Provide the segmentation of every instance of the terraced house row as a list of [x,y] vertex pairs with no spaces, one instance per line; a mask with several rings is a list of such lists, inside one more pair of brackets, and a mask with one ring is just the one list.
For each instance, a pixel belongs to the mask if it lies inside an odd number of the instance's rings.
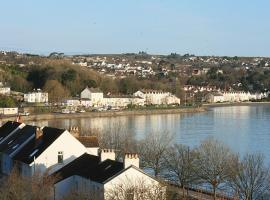
[[34,176],[38,173],[55,177],[54,188],[54,199],[61,199],[74,192],[90,195],[96,199],[109,199],[111,194],[118,188],[123,186],[125,183],[141,186],[142,182],[150,188],[161,187],[165,194],[165,188],[161,186],[159,182],[143,171],[139,167],[139,155],[132,153],[126,153],[122,162],[116,161],[115,151],[111,149],[100,149],[96,136],[80,136],[78,127],[71,127],[69,131],[61,129],[49,127],[40,127],[29,125],[19,122],[8,121],[0,127],[0,172],[3,177],[9,175],[15,166],[21,175],[28,176]]

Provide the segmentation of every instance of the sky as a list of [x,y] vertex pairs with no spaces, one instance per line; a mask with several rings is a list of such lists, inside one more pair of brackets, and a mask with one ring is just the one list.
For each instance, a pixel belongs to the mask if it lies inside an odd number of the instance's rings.
[[198,55],[237,56],[270,56],[270,0],[264,0],[138,0],[48,0],[44,1],[38,0],[0,0],[0,49],[41,54],[47,54],[55,51],[70,54],[135,53],[142,51],[153,54],[169,54],[173,52],[181,54],[188,53]]

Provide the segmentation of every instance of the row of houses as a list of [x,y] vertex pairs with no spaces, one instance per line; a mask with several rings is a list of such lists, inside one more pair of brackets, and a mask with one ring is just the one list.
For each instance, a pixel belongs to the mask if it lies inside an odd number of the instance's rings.
[[214,93],[209,93],[205,96],[204,100],[209,103],[213,103],[228,102],[240,102],[256,100],[260,100],[268,97],[269,94],[267,93],[257,93],[243,92],[239,91],[241,92],[232,92]]
[[[0,127],[0,172],[2,176],[7,176],[11,173],[12,169],[16,166],[20,174],[26,176],[32,176],[38,172],[40,174],[47,174],[54,179],[54,199],[62,199],[72,193],[84,194],[95,199],[110,199],[111,192],[118,187],[123,187],[123,183],[141,186],[140,185],[142,182],[152,188],[155,186],[160,186],[159,182],[139,168],[139,156],[134,153],[126,153],[122,162],[115,160],[115,151],[110,149],[100,149],[97,138],[93,136],[80,136],[78,127],[71,127],[70,131],[66,130],[49,127],[40,127],[29,125],[22,123],[9,121]],[[162,187],[164,192],[166,188]]]
[[168,92],[157,91],[153,90],[141,90],[136,92],[132,95],[122,95],[118,96],[112,95],[104,95],[102,91],[97,88],[90,88],[86,87],[81,93],[79,98],[66,99],[65,104],[69,106],[102,107],[117,107],[121,108],[126,107],[129,105],[135,105],[139,106],[150,105],[160,105],[164,104],[168,105],[173,104],[180,104],[180,99],[174,95]]

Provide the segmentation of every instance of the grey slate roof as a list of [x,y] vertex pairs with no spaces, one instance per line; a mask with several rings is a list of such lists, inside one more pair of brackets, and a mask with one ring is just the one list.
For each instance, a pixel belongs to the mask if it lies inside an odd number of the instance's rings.
[[103,183],[107,180],[111,178],[123,170],[124,170],[124,166],[123,163],[117,161],[111,160],[108,159],[102,162],[100,162],[100,158],[97,156],[92,155],[88,154],[85,153],[54,173],[54,174],[51,175],[56,177],[56,182],[60,182],[62,180],[74,175],[77,175],[91,180],[99,183]]
[[18,128],[22,123],[8,121],[0,129],[0,152],[8,155],[15,160],[21,161],[27,164],[33,163],[34,157],[37,157],[53,143],[65,130],[61,129],[46,127],[42,128],[43,134],[38,141],[35,136],[37,127],[36,126],[26,125],[20,128]]

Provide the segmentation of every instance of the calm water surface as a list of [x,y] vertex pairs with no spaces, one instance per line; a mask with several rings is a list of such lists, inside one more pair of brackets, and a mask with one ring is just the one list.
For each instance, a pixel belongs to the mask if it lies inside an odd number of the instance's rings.
[[270,105],[258,105],[254,106],[243,106],[219,107],[211,108],[208,112],[200,113],[165,114],[159,115],[127,116],[96,118],[72,119],[33,122],[31,123],[41,126],[50,126],[68,129],[71,126],[79,126],[83,134],[88,134],[90,129],[94,129],[105,130],[112,129],[116,126],[120,126],[125,130],[132,134],[137,138],[142,138],[146,133],[161,131],[167,131],[173,134],[175,142],[188,145],[192,147],[199,145],[200,141],[210,136],[212,136],[228,145],[234,151],[239,153],[242,155],[247,152],[260,152],[264,154],[269,164],[270,162]]

